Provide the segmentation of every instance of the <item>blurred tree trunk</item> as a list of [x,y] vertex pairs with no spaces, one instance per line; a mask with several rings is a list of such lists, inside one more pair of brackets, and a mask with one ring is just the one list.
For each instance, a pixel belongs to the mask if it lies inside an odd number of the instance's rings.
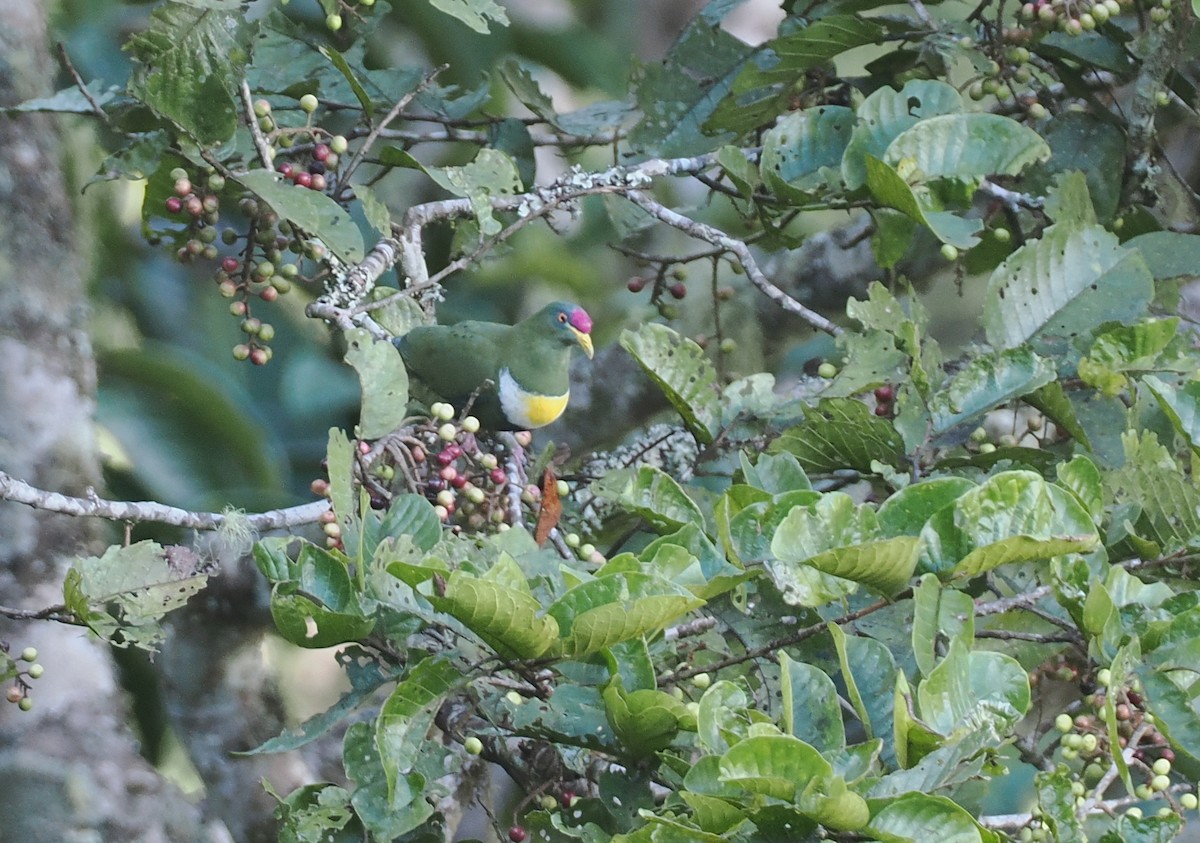
[[[62,151],[54,123],[46,115],[0,115],[0,283],[0,468],[40,487],[80,496],[100,478],[91,422],[96,372],[85,327],[86,305],[83,270],[60,160]],[[48,622],[0,620],[0,637],[17,651],[36,645],[46,674],[33,684],[33,710],[24,714],[8,702],[0,706],[0,839],[25,843],[76,841],[198,841],[197,811],[139,755],[125,716],[124,701],[107,648],[76,628]],[[37,609],[61,603],[63,574],[73,555],[95,551],[100,534],[96,522],[51,515],[14,504],[0,503],[0,605]],[[0,106],[51,93],[55,70],[48,51],[44,0],[0,0]]]

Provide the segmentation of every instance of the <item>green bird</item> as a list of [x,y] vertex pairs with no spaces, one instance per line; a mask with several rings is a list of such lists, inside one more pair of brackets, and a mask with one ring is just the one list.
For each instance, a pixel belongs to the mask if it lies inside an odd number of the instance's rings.
[[569,400],[568,367],[572,348],[580,347],[589,359],[593,357],[592,320],[583,309],[571,303],[555,302],[513,326],[471,320],[448,326],[419,326],[393,341],[400,352],[410,375],[441,399],[460,409],[478,391],[471,412],[487,430],[528,430],[548,425],[563,413]]

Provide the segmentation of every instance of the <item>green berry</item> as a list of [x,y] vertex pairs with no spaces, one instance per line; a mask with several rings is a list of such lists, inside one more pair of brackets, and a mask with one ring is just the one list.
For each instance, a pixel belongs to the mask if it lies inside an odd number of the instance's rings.
[[1003,243],[1008,243],[1011,239],[1011,233],[1007,227],[998,227],[993,230],[993,235],[998,242]]
[[449,421],[454,418],[456,412],[454,407],[448,403],[440,402],[436,405],[438,408],[435,412],[435,416],[442,421]]
[[566,534],[564,540],[568,547],[575,548],[579,548],[581,545],[581,538],[578,533],[571,532]]
[[559,806],[558,800],[553,795],[545,794],[540,799],[540,804],[543,810],[550,812],[556,810]]
[[443,489],[437,493],[436,500],[437,504],[442,506],[448,509],[454,505],[456,497],[454,492],[448,489]]
[[1089,733],[1082,736],[1081,742],[1079,748],[1083,753],[1088,754],[1094,753],[1098,746],[1098,738],[1094,733]]
[[480,428],[480,422],[475,416],[466,416],[462,422],[462,429],[469,433],[476,433]]
[[592,556],[596,551],[595,545],[588,543],[584,543],[579,547],[579,551],[582,558],[586,559]]
[[373,6],[375,4],[375,0],[359,0],[359,2],[362,6],[369,7]]
[[516,691],[509,691],[506,695],[506,700],[511,704],[515,706],[523,705],[524,701],[524,697]]
[[556,481],[556,490],[559,496],[562,497],[569,495],[570,491],[569,483],[561,479]]
[[980,454],[985,454],[992,453],[996,451],[996,445],[989,442],[985,442],[980,444],[978,449]]
[[269,323],[263,323],[259,329],[257,336],[264,342],[270,342],[275,336],[275,328]]
[[1200,799],[1195,794],[1189,793],[1185,793],[1179,797],[1180,805],[1187,810],[1195,810],[1200,804]]
[[940,251],[941,255],[948,261],[956,261],[959,256],[959,250],[951,244],[945,243],[941,246]]
[[343,135],[336,135],[330,139],[329,146],[332,153],[339,155],[344,154],[348,149],[348,141]]
[[1143,800],[1148,799],[1152,796],[1154,791],[1149,784],[1142,783],[1136,786],[1133,794],[1138,798]]
[[706,672],[697,674],[691,678],[691,683],[696,687],[702,690],[708,688],[711,684],[711,676]]
[[466,738],[463,744],[464,749],[468,754],[476,756],[482,752],[483,748],[483,744],[479,737],[471,736]]
[[17,704],[19,709],[24,712],[27,712],[31,710],[33,706],[33,699],[27,696],[22,698],[21,698]]
[[477,505],[483,503],[486,497],[485,492],[480,488],[474,485],[470,486],[464,487],[464,492],[469,502]]
[[834,377],[838,374],[838,367],[832,363],[824,362],[818,367],[817,372],[818,376],[826,379],[830,379]]
[[1169,774],[1172,768],[1171,762],[1165,758],[1160,758],[1155,760],[1152,766],[1152,770],[1154,774],[1160,776]]
[[1166,775],[1157,775],[1152,778],[1150,784],[1151,790],[1155,792],[1162,792],[1168,789],[1171,783],[1170,777]]
[[316,96],[310,93],[302,96],[299,101],[300,108],[307,113],[314,113],[318,107],[319,102]]
[[39,663],[34,663],[29,666],[27,673],[30,678],[35,680],[41,677],[44,673],[44,667]]
[[1056,729],[1064,734],[1069,733],[1074,729],[1074,723],[1072,717],[1066,713],[1061,713],[1056,716],[1054,724]]
[[1155,104],[1159,107],[1164,107],[1170,104],[1170,94],[1166,91],[1160,90],[1155,93]]
[[452,441],[456,438],[458,430],[454,424],[447,422],[439,427],[437,433],[440,438],[445,441]]
[[261,118],[265,117],[270,114],[272,108],[270,102],[265,99],[258,99],[253,104],[253,108],[255,116]]
[[31,662],[35,661],[38,656],[38,650],[34,647],[25,647],[22,651],[19,658],[24,661]]
[[1100,685],[1107,687],[1111,686],[1112,680],[1112,676],[1111,671],[1107,668],[1102,668],[1096,672],[1096,682]]
[[343,27],[343,20],[341,16],[335,13],[328,15],[325,22],[327,27],[330,31],[337,32]]

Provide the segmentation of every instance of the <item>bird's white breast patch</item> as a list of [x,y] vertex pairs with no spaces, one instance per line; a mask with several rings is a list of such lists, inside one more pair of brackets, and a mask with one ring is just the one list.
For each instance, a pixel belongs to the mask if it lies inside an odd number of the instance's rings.
[[538,394],[524,390],[513,377],[508,368],[503,368],[500,373],[498,392],[501,407],[508,420],[520,428],[531,429],[542,427],[554,421],[562,414],[569,400],[569,390],[564,394],[556,396]]

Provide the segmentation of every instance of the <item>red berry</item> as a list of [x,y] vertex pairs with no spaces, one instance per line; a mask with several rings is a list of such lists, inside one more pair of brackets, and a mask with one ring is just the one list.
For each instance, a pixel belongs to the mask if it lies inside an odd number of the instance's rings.
[[273,286],[268,286],[259,293],[260,298],[264,301],[269,302],[275,301],[279,295],[279,291]]
[[183,197],[192,192],[192,185],[189,179],[185,178],[176,179],[174,186],[174,191],[178,196]]
[[874,395],[877,401],[880,402],[889,403],[894,400],[895,394],[894,388],[890,385],[884,385],[874,389]]
[[202,199],[193,195],[185,199],[184,206],[189,214],[194,217],[198,217],[202,215],[204,211]]
[[687,288],[685,284],[681,282],[675,282],[668,287],[668,291],[672,297],[678,300],[681,300],[687,296]]
[[448,466],[455,461],[455,456],[448,447],[438,453],[435,458],[437,462],[440,466]]
[[892,413],[892,405],[889,403],[880,403],[876,405],[874,412],[876,416],[885,417],[889,417]]
[[426,483],[426,487],[429,492],[435,493],[444,489],[446,485],[444,480],[436,476],[428,479]]
[[447,453],[454,459],[458,459],[462,454],[462,447],[451,442],[443,451]]
[[489,476],[492,482],[497,485],[501,485],[505,483],[507,479],[507,476],[505,472],[502,468],[497,467],[497,468],[491,470]]
[[509,830],[508,835],[509,839],[515,843],[523,843],[527,837],[527,832],[522,826],[514,826]]
[[269,359],[265,349],[260,347],[256,347],[251,350],[249,356],[250,362],[255,365],[265,365]]
[[294,172],[294,166],[290,163],[285,162],[279,166],[278,170],[284,177],[291,178]]
[[238,259],[232,256],[228,256],[223,259],[221,266],[227,273],[234,273],[239,267],[239,263]]
[[307,188],[311,187],[312,183],[312,174],[305,172],[299,172],[295,174],[294,181],[299,186]]
[[444,466],[439,473],[442,479],[448,482],[452,482],[459,476],[456,468],[452,465]]
[[324,175],[318,174],[313,174],[311,177],[311,181],[310,185],[311,189],[318,191],[323,191],[327,185],[327,181]]
[[468,478],[464,475],[460,474],[456,474],[456,476],[450,479],[450,485],[456,489],[462,489],[468,482]]
[[640,293],[644,288],[646,284],[646,280],[639,276],[634,276],[629,279],[626,286],[629,291],[633,293]]
[[183,202],[179,197],[173,196],[167,199],[165,203],[166,210],[171,213],[179,213],[183,207]]
[[324,161],[328,158],[331,151],[330,147],[322,143],[315,146],[312,153],[313,158],[319,161]]
[[563,808],[570,808],[576,798],[576,794],[570,790],[564,790],[561,794],[560,800]]

